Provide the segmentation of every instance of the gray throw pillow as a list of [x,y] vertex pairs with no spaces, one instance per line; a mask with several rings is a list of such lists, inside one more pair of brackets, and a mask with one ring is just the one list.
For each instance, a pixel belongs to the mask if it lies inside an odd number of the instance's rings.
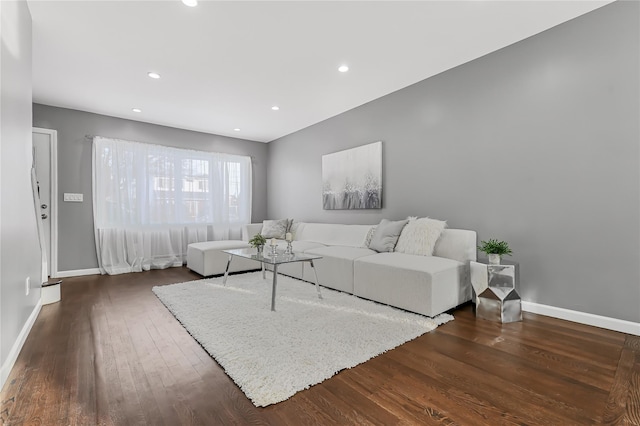
[[265,238],[269,238],[284,239],[289,227],[289,219],[283,219],[281,220],[264,220],[262,229],[261,233]]
[[396,244],[404,226],[407,224],[408,220],[394,221],[389,221],[385,219],[382,219],[375,231],[369,245],[369,248],[378,252],[393,252]]

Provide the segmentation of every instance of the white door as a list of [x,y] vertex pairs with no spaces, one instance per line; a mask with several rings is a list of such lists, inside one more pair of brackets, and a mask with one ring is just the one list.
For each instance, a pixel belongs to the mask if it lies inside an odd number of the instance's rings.
[[40,213],[42,220],[45,242],[47,263],[49,268],[48,276],[55,277],[57,272],[57,205],[56,201],[57,193],[57,175],[56,164],[57,132],[54,130],[33,128],[33,141],[34,163],[38,185],[38,189],[40,200]]

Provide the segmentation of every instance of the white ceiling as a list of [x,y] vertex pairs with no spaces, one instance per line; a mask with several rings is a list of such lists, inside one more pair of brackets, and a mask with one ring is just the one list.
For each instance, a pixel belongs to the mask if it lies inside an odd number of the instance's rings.
[[[535,34],[606,4],[611,1],[331,1],[227,1],[201,1],[195,9],[184,6],[180,0],[160,1],[28,1],[33,20],[33,94],[34,102],[198,131],[267,142],[311,125]],[[146,76],[148,71],[157,71],[163,77],[155,81]],[[343,63],[351,67],[348,73],[339,73],[336,69]],[[273,105],[279,105],[280,111],[270,110]],[[131,112],[137,106],[143,113]]]

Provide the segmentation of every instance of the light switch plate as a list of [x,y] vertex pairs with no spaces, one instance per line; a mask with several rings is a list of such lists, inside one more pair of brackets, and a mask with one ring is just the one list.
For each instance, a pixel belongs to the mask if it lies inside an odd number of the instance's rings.
[[81,193],[64,193],[64,198],[62,199],[66,202],[83,202],[83,194]]

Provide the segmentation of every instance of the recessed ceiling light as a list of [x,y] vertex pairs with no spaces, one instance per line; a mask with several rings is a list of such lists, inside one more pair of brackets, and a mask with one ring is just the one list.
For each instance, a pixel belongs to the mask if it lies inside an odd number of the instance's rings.
[[242,129],[238,128],[234,128],[233,130],[237,132],[238,132]]
[[182,0],[183,4],[187,5],[185,6],[193,7],[197,6],[198,2],[197,0]]
[[148,72],[147,76],[148,75],[151,78],[155,79],[159,79],[161,77],[158,73],[154,72]]
[[141,109],[137,108],[132,108],[132,111],[137,113],[141,113],[142,111]]
[[343,73],[348,71],[349,69],[350,68],[346,65],[343,65],[338,68],[338,71]]
[[280,109],[278,106],[275,105],[270,108],[275,111],[276,111]]

